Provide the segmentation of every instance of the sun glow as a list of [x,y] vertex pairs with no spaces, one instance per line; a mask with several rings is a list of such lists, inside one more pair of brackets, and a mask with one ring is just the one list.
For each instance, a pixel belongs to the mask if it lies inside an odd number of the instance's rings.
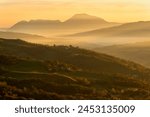
[[97,0],[86,0],[81,1],[73,0],[20,0],[1,0],[0,3],[0,16],[1,14],[0,21],[0,27],[9,27],[15,23],[21,20],[40,19],[58,19],[63,21],[67,19],[73,15],[79,13],[85,13],[101,17],[109,21],[116,22],[127,22],[143,20],[150,20],[149,9],[150,1],[146,0],[122,0],[124,1],[116,0],[107,0],[103,1]]

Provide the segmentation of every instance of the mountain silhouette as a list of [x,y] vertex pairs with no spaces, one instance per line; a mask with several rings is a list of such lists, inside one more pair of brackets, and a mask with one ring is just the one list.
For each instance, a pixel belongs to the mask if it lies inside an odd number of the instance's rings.
[[118,25],[118,23],[114,23],[105,21],[105,20],[95,16],[93,16],[86,14],[76,14],[67,20],[63,22],[62,22],[58,20],[37,20],[25,21],[21,21],[12,26],[9,30],[10,31],[14,31],[18,32],[29,33],[43,35],[49,36],[56,35],[61,35],[65,34],[76,33],[78,32],[92,30],[100,28],[108,27],[116,25]]
[[64,22],[64,24],[68,24],[68,26],[73,25],[74,27],[77,26],[75,27],[79,26],[84,27],[85,26],[86,27],[91,26],[97,28],[96,24],[97,25],[101,25],[106,26],[104,25],[109,25],[110,23],[106,21],[105,20],[95,16],[93,16],[86,14],[77,14],[73,16],[69,19]]

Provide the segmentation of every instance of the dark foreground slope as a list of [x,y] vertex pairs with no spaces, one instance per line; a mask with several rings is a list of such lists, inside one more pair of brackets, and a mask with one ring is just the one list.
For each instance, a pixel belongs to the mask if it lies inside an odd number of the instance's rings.
[[150,70],[143,67],[137,64],[130,62],[118,59],[104,54],[100,54],[87,50],[81,49],[77,47],[68,46],[47,46],[28,43],[20,40],[10,40],[0,39],[0,99],[150,99],[149,92],[150,87],[149,82]]

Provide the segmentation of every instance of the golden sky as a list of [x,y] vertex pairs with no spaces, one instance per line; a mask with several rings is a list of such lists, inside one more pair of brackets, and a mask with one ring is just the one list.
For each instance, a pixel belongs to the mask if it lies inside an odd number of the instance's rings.
[[86,13],[92,15],[98,16],[105,19],[105,20],[115,22],[129,22],[145,20],[150,20],[150,0],[0,0],[0,27],[8,27],[21,20],[40,19],[59,19],[63,21],[71,17],[72,15],[80,13]]

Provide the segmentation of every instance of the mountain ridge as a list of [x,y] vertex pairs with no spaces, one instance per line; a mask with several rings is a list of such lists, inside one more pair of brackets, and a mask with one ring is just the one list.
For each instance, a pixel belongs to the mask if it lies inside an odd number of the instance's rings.
[[105,20],[99,17],[91,15],[89,15],[85,13],[82,14],[77,14],[73,15],[70,19],[63,21],[66,22],[67,22],[71,20],[89,20],[87,21],[94,20],[98,20],[102,22],[103,23],[110,23]]
[[85,32],[78,33],[70,35],[71,36],[80,36],[84,37],[85,36],[90,36],[105,37],[134,37],[138,36],[136,37],[140,36],[143,37],[141,36],[149,37],[150,35],[150,27],[149,29],[150,25],[150,21],[140,21],[136,22],[126,23],[118,26],[114,26],[109,28],[110,27],[106,28],[93,30]]
[[44,35],[50,35],[55,34],[53,35],[58,35],[62,34],[67,33],[67,34],[75,32],[87,31],[88,30],[101,28],[108,27],[116,25],[118,25],[118,23],[109,22],[104,20],[104,19],[94,16],[86,14],[75,14],[70,18],[63,22],[62,22],[58,20],[35,20],[25,21],[21,21],[13,25],[9,30],[12,31],[21,32],[37,34]]
[[6,31],[0,31],[0,38],[4,38],[8,39],[6,38],[10,39],[8,38],[15,39],[23,39],[27,41],[32,41],[30,42],[34,41],[35,42],[39,40],[44,40],[42,41],[49,39],[43,36],[31,34],[23,33],[12,32]]

